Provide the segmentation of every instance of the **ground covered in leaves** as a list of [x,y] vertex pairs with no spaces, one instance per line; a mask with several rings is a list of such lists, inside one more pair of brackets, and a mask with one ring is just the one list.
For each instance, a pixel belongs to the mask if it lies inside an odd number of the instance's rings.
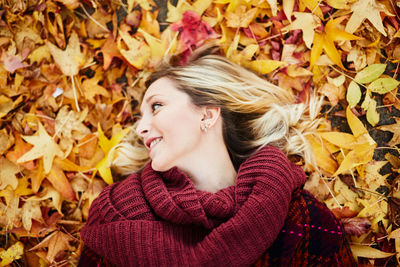
[[82,246],[79,231],[86,221],[90,204],[103,188],[117,179],[117,174],[109,168],[116,155],[115,148],[131,131],[145,78],[165,54],[183,52],[186,56],[193,48],[211,40],[220,44],[228,58],[265,76],[271,81],[295,94],[299,102],[306,101],[308,95],[315,92],[325,97],[326,103],[321,113],[328,123],[314,136],[307,137],[317,158],[319,171],[303,165],[310,177],[305,187],[322,201],[345,223],[354,255],[362,265],[392,266],[400,263],[400,102],[398,97],[400,50],[400,0],[244,0],[148,1],[144,0],[110,1],[89,0],[27,1],[1,1],[0,16],[0,202],[0,266],[17,266],[76,265]]

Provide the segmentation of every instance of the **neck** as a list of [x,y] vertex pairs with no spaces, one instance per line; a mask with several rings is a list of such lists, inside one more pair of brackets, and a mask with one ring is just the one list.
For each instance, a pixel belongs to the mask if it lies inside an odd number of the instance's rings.
[[235,185],[237,173],[229,156],[226,146],[223,144],[220,146],[213,146],[203,147],[202,150],[203,155],[207,155],[207,157],[201,160],[196,160],[187,158],[189,164],[185,164],[185,166],[191,166],[188,168],[178,166],[181,170],[187,174],[193,183],[196,189],[213,193],[230,186]]

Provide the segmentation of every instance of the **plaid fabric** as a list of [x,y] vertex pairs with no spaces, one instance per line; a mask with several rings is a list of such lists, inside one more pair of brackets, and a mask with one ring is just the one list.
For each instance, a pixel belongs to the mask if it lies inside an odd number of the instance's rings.
[[267,251],[252,267],[281,266],[339,266],[343,267],[350,266],[357,266],[344,232],[344,228],[325,205],[314,198],[309,192],[302,190],[296,190],[293,194],[287,218],[284,226],[278,237],[273,244]]

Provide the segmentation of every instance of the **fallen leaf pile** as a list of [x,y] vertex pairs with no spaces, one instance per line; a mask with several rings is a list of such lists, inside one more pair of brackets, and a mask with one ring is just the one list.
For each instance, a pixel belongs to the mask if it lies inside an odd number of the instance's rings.
[[326,104],[321,115],[328,123],[314,135],[307,137],[317,159],[318,169],[303,166],[310,176],[305,187],[326,204],[345,225],[354,255],[361,265],[392,266],[400,263],[400,102],[398,97],[400,53],[400,0],[180,0],[176,1],[126,0],[122,1],[78,0],[2,1],[0,11],[0,223],[1,234],[0,266],[17,266],[76,265],[83,245],[78,234],[87,219],[90,205],[105,186],[114,182],[118,176],[110,167],[118,152],[116,148],[131,131],[146,78],[164,55],[182,52],[182,65],[194,48],[210,41],[217,42],[229,59],[251,69],[294,94],[299,102],[304,102],[314,92],[325,97]]

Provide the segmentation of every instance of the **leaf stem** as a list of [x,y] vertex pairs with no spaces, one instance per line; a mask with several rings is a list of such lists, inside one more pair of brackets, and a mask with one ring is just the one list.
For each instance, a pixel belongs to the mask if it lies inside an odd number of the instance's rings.
[[74,80],[74,76],[72,74],[70,77],[72,81],[73,93],[75,101],[75,104],[77,108],[77,111],[80,112],[80,110],[77,98],[76,89]]
[[92,17],[86,10],[83,4],[81,4],[81,6],[86,16],[97,25],[101,28],[107,32],[110,32],[109,29],[108,29],[101,24]]

